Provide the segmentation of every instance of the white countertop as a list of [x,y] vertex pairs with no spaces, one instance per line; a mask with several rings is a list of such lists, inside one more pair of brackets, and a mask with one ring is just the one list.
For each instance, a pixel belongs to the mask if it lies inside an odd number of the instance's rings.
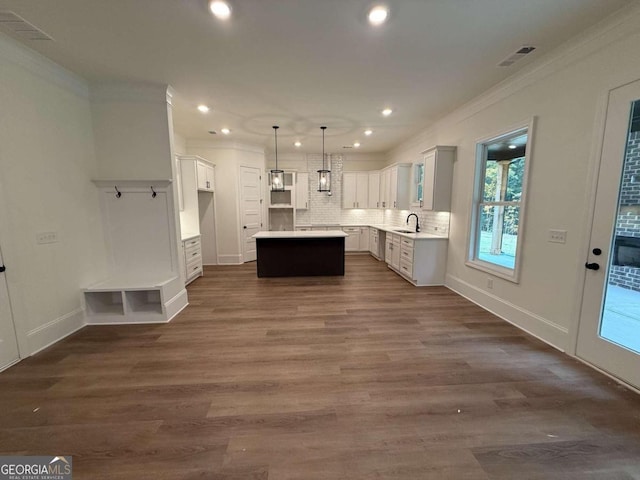
[[385,225],[370,225],[371,228],[374,228],[398,235],[416,240],[426,239],[443,240],[448,240],[448,237],[427,233],[420,232],[418,233],[406,233],[398,232],[398,230],[410,230],[407,228]]
[[326,231],[261,231],[253,235],[253,238],[260,239],[294,238],[334,238],[347,237],[348,235],[344,232],[340,230],[328,230]]
[[181,240],[184,241],[201,236],[201,234],[199,233],[183,232],[181,235]]

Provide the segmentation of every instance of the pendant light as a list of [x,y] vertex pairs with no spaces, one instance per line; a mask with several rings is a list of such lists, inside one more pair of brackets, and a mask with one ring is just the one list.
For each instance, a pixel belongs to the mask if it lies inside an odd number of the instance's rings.
[[318,192],[331,192],[331,174],[330,170],[325,169],[325,134],[326,126],[321,126],[322,134],[322,169],[318,171]]
[[277,130],[280,126],[273,126],[275,138],[275,169],[270,171],[270,175],[271,191],[281,192],[285,191],[284,178],[284,171],[278,169],[278,164],[277,141]]

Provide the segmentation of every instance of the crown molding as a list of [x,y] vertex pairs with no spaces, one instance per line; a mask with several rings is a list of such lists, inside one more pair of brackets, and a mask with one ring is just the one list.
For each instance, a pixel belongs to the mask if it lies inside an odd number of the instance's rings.
[[558,47],[524,68],[458,108],[447,114],[421,132],[389,151],[389,155],[393,157],[413,148],[421,146],[441,128],[458,123],[470,117],[533,84],[581,60],[615,42],[634,34],[640,33],[640,3],[635,3],[617,11],[603,20],[568,40]]
[[0,33],[0,59],[18,65],[33,74],[41,78],[78,96],[85,98],[89,98],[89,89],[87,81],[80,76],[68,70],[32,49],[3,33]]
[[169,85],[143,82],[126,82],[107,81],[103,82],[90,83],[90,98],[92,103],[103,103],[123,101],[135,103],[170,103],[172,97],[173,91]]

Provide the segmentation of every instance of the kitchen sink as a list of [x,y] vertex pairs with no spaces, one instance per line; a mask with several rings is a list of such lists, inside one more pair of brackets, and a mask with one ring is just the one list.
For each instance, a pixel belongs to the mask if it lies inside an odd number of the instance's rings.
[[404,233],[409,234],[416,233],[416,232],[408,230],[400,229],[395,229],[392,231],[399,233]]

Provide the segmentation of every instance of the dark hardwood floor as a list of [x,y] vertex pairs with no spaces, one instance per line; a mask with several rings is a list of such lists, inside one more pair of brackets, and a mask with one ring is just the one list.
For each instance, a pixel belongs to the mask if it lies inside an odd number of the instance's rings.
[[255,264],[206,268],[206,276],[189,286],[190,306],[168,325],[88,327],[42,353],[0,374],[0,454],[73,455],[74,479],[524,479],[640,479],[640,397],[488,313],[445,288],[415,288],[369,256],[349,256],[346,277],[256,279]]

